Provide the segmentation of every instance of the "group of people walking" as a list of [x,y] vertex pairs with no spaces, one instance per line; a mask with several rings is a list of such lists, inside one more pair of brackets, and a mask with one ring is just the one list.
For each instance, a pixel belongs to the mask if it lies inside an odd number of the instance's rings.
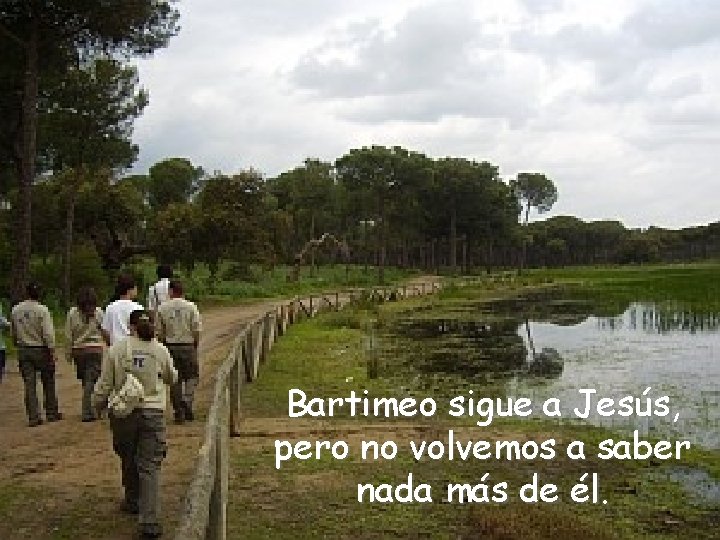
[[[163,533],[159,518],[159,470],[167,450],[164,413],[168,385],[176,423],[194,420],[193,401],[199,378],[198,350],[201,328],[200,314],[195,304],[185,299],[182,282],[172,279],[172,269],[162,264],[157,270],[159,281],[148,289],[147,310],[135,300],[138,294],[134,278],[125,274],[118,278],[114,299],[103,311],[93,289],[87,286],[79,291],[76,304],[68,311],[66,319],[66,358],[74,363],[77,378],[82,382],[81,418],[83,422],[95,422],[107,409],[111,428],[114,450],[120,458],[124,491],[123,511],[138,515],[140,536],[156,539]],[[26,411],[30,427],[43,424],[36,389],[38,373],[42,383],[45,420],[52,423],[61,419],[55,383],[56,345],[53,321],[48,308],[42,304],[39,287],[32,282],[27,288],[26,299],[12,308],[9,324],[18,355],[19,369],[24,382]],[[7,322],[0,312],[0,331]],[[4,343],[0,360],[4,362]],[[0,363],[0,381],[4,366]]]

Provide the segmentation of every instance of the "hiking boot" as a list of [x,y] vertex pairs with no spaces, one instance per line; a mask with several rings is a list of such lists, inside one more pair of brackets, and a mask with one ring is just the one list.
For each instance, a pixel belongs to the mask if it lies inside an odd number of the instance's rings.
[[185,403],[184,404],[184,411],[185,419],[188,421],[193,421],[194,419],[194,413],[193,413],[191,404]]
[[53,415],[47,415],[47,421],[50,422],[55,422],[63,419],[63,414],[59,412]]
[[29,427],[34,427],[42,425],[43,423],[42,419],[38,418],[39,419],[30,420],[28,424]]
[[179,410],[181,411],[176,411],[174,415],[174,420],[176,424],[183,424],[185,420],[185,414],[183,410]]
[[138,503],[125,500],[120,506],[120,511],[126,514],[134,515],[138,515],[139,513]]
[[146,524],[141,524],[139,530],[140,538],[145,539],[153,539],[161,537],[163,533],[161,524],[152,525]]

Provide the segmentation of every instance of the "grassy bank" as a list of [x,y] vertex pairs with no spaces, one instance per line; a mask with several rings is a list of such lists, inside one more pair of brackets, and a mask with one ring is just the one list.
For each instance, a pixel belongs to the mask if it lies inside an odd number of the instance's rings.
[[551,279],[557,282],[576,284],[584,288],[598,299],[603,299],[607,303],[615,303],[627,301],[628,299],[661,303],[667,303],[671,298],[673,303],[681,303],[684,308],[702,311],[720,311],[720,263],[695,263],[693,264],[633,266],[590,268],[586,267],[569,269],[536,270],[528,274],[533,279]]
[[[341,290],[347,288],[378,286],[377,268],[364,266],[326,265],[313,269],[304,265],[297,281],[290,281],[291,267],[283,266],[267,269],[255,266],[237,276],[231,265],[222,266],[216,277],[212,276],[207,266],[199,265],[191,272],[177,270],[176,277],[184,282],[186,297],[198,303],[201,310],[215,306],[247,304],[263,299],[284,298]],[[156,281],[155,266],[151,261],[143,261],[128,268],[138,279],[138,301],[145,304],[148,286]],[[59,345],[64,342],[64,330],[66,311],[62,308],[56,292],[50,292],[42,300],[50,308],[54,321]],[[407,270],[388,267],[385,272],[385,285],[393,285],[420,274],[415,270]],[[98,292],[101,303],[105,306],[111,293],[109,289]],[[8,331],[5,331],[6,343],[10,354],[15,354]],[[7,301],[2,301],[4,315],[9,319],[10,311]]]
[[[334,313],[291,327],[290,332],[277,343],[257,382],[244,389],[245,436],[233,442],[230,477],[229,536],[248,538],[389,538],[551,538],[555,539],[610,538],[717,538],[719,507],[686,492],[680,484],[671,479],[679,467],[694,469],[717,479],[720,453],[694,449],[681,461],[602,461],[591,451],[600,440],[619,437],[603,429],[543,420],[500,420],[485,428],[475,426],[471,420],[450,418],[442,409],[431,419],[418,417],[405,421],[384,421],[341,414],[332,418],[288,418],[288,389],[300,388],[310,397],[345,397],[352,391],[368,390],[370,396],[403,396],[405,389],[380,378],[371,378],[367,360],[367,320],[408,306],[389,302],[376,311]],[[443,441],[451,428],[462,441],[496,440],[541,441],[556,439],[558,458],[551,460],[415,460],[409,448],[409,441]],[[533,272],[521,278],[484,278],[473,285],[475,297],[497,298],[512,295],[522,286],[534,288],[573,282],[600,288],[635,277],[643,281],[643,273],[611,276],[601,269],[573,275],[569,272]],[[357,503],[357,484],[403,484],[413,472],[415,486],[422,482],[432,486],[433,503]],[[339,462],[325,453],[321,459],[287,461],[276,471],[274,440],[346,440],[351,448],[347,458]],[[447,483],[481,484],[484,474],[488,485],[507,480],[509,501],[503,504],[444,502]],[[557,484],[562,500],[551,504],[526,504],[518,501],[517,490],[537,472],[542,482]],[[570,491],[584,473],[600,474],[600,504],[576,504],[569,500]],[[360,440],[395,441],[400,449],[394,460],[360,458]],[[565,458],[565,445],[578,438],[588,443],[587,461]],[[465,295],[452,285],[438,299],[413,301],[436,309]]]
[[[314,268],[307,266],[302,267],[297,281],[291,281],[293,267],[281,265],[270,268],[256,266],[240,269],[228,264],[223,264],[214,277],[205,265],[199,265],[191,272],[177,270],[176,275],[186,284],[187,296],[205,305],[238,303],[261,299],[287,297],[340,289],[346,287],[367,287],[379,284],[377,268],[354,265],[325,265]],[[414,275],[418,275],[418,271],[388,267],[385,271],[385,284],[393,284]],[[144,263],[133,268],[134,273],[140,274],[145,286],[155,282],[155,266],[149,263]],[[145,294],[146,287],[140,293]]]

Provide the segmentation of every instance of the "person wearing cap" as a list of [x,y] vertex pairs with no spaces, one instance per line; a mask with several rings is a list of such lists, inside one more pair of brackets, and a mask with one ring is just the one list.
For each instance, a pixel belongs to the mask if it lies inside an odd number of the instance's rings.
[[99,376],[105,342],[101,330],[103,315],[102,309],[98,307],[96,293],[92,287],[84,287],[79,290],[76,305],[69,310],[66,319],[66,343],[67,347],[66,358],[75,363],[77,379],[82,382],[82,399],[81,414],[83,422],[90,422],[96,419],[91,400],[93,388]]
[[159,328],[158,332],[160,340],[167,346],[169,350],[179,374],[178,382],[171,387],[171,399],[174,410],[175,420],[178,423],[194,419],[193,406],[194,394],[199,381],[199,369],[198,350],[201,327],[201,319],[197,306],[192,302],[185,299],[182,283],[178,280],[171,280],[169,284],[169,299],[160,306],[158,313]]
[[[129,315],[130,336],[118,341],[108,349],[103,359],[102,370],[93,392],[93,405],[99,410],[111,403],[109,415],[114,450],[121,460],[122,483],[124,487],[124,501],[121,508],[124,512],[138,515],[139,534],[143,538],[156,538],[162,535],[162,526],[160,522],[160,466],[167,453],[166,432],[164,414],[166,407],[166,385],[173,385],[178,378],[168,349],[155,339],[155,331],[149,314],[143,310],[135,310]],[[135,400],[132,404],[121,402],[131,394]]]
[[25,388],[24,400],[30,428],[43,423],[40,413],[36,387],[37,383],[36,379],[39,372],[43,388],[43,402],[47,421],[52,422],[62,419],[62,415],[59,411],[55,380],[55,365],[56,361],[54,325],[48,308],[40,302],[40,289],[38,284],[31,282],[26,289],[26,299],[14,306],[11,312],[11,325],[13,340],[18,349],[18,361]]
[[111,346],[118,341],[128,336],[130,332],[128,322],[130,313],[136,310],[144,310],[143,306],[134,300],[137,296],[137,289],[134,278],[128,274],[124,274],[119,276],[116,286],[115,293],[115,300],[106,307],[103,317],[101,327],[103,336],[107,344]]

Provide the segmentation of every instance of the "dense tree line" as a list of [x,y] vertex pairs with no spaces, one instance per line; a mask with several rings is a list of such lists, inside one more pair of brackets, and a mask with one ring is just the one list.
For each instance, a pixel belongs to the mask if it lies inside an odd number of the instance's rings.
[[[661,229],[629,230],[617,221],[586,222],[566,215],[530,223],[530,210],[549,211],[559,196],[553,181],[540,172],[523,172],[506,182],[495,164],[456,157],[433,158],[401,147],[372,146],[352,149],[332,162],[311,159],[270,179],[252,169],[233,174],[209,173],[184,158],[167,158],[151,166],[147,175],[126,175],[139,151],[132,141],[132,124],[149,102],[130,59],[164,46],[177,31],[178,14],[171,2],[157,0],[89,1],[0,0],[0,185],[0,296],[16,298],[30,274],[41,275],[67,300],[81,283],[100,283],[137,256],[150,257],[189,269],[201,262],[217,273],[221,261],[231,261],[239,276],[252,264],[309,264],[343,262],[376,267],[381,283],[386,265],[452,273],[543,266],[697,260],[720,256],[720,223],[674,231]],[[321,237],[334,239],[316,250],[310,241]]]
[[[146,95],[136,88],[137,80],[134,68],[125,64],[130,57],[147,55],[165,45],[177,31],[178,13],[170,0],[1,0],[0,5],[0,112],[0,174],[5,202],[13,207],[12,270],[10,274],[11,297],[18,299],[30,274],[33,219],[33,185],[45,172],[64,177],[62,197],[66,198],[64,250],[64,280],[67,293],[77,194],[86,180],[97,175],[104,169],[111,171],[128,167],[137,152],[129,138],[133,120],[146,104]],[[8,203],[10,189],[14,190],[12,201]]]
[[586,222],[571,216],[559,216],[533,223],[529,226],[528,262],[534,266],[552,266],[670,262],[686,262],[720,258],[720,222],[674,230],[652,227],[645,229],[628,229],[621,222],[609,220]]
[[[78,184],[74,176],[76,168],[42,176],[33,184],[32,195],[36,211],[32,223],[33,252],[38,257],[38,268],[50,275],[61,276],[67,238],[66,223],[69,204],[74,206],[73,246],[68,256],[74,273],[68,279],[68,290],[73,290],[81,283],[111,274],[140,254],[189,269],[202,262],[216,273],[222,261],[230,261],[241,276],[251,264],[293,264],[310,241],[328,232],[350,248],[347,253],[332,245],[312,252],[304,264],[351,263],[376,267],[380,276],[385,265],[449,272],[477,272],[520,267],[524,263],[531,267],[700,260],[720,256],[720,223],[677,230],[655,228],[630,230],[617,221],[586,222],[567,215],[526,223],[530,207],[551,206],[557,196],[553,183],[543,176],[540,183],[550,187],[545,200],[533,195],[527,181],[521,190],[522,175],[506,183],[494,164],[458,158],[436,159],[398,147],[371,146],[350,150],[333,163],[312,159],[271,179],[252,169],[229,175],[218,172],[209,174],[185,158],[169,158],[152,165],[147,175],[120,176],[107,169],[88,169]],[[0,264],[9,267],[10,242],[0,246]],[[9,231],[13,209],[5,207],[0,226]]]

